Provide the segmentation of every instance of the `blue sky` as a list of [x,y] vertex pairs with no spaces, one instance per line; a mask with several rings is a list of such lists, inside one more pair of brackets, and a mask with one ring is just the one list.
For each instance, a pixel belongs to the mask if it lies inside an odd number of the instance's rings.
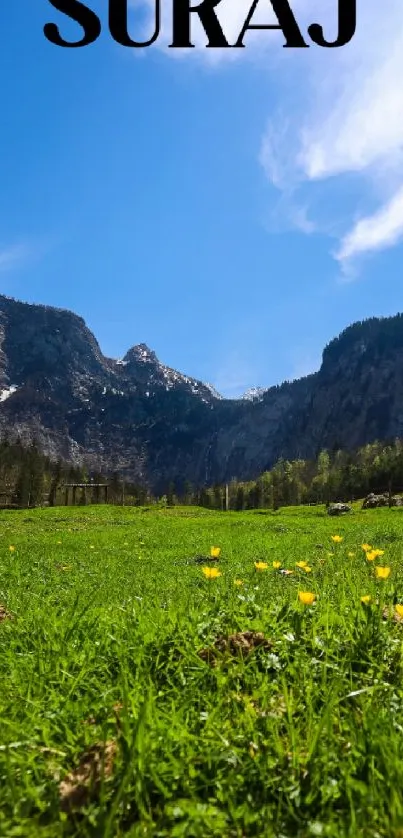
[[[116,45],[107,33],[107,1],[87,0],[104,24],[101,38],[92,46],[75,50],[62,50],[45,41],[43,24],[56,21],[67,38],[81,32],[45,0],[16,0],[0,7],[1,130],[0,135],[0,291],[19,299],[70,308],[84,317],[108,356],[120,358],[133,343],[146,342],[164,363],[215,385],[224,395],[237,396],[252,385],[267,386],[317,370],[324,345],[350,323],[374,315],[388,315],[403,310],[401,283],[403,224],[403,92],[403,12],[400,0],[391,0],[385,13],[376,0],[358,0],[358,32],[351,45],[341,50],[283,51],[281,33],[257,32],[245,36],[245,51],[206,51],[204,34],[195,26],[196,50],[179,54],[164,48],[169,39],[169,0],[164,4],[164,29],[156,46],[136,52]],[[336,0],[294,0],[293,7],[303,31],[315,19],[334,31]],[[222,0],[221,22],[234,41],[251,4],[250,0]],[[135,3],[130,20],[134,36],[145,25],[151,0]],[[262,20],[273,23],[262,0]]]

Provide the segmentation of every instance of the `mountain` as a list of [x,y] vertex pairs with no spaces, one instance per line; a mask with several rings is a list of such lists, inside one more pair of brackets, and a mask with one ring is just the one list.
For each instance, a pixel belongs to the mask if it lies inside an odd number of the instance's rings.
[[242,395],[242,399],[249,401],[261,401],[264,395],[267,390],[262,387],[251,387]]
[[106,358],[82,318],[68,311],[20,302],[0,295],[0,434],[18,435],[28,444],[34,437],[48,455],[101,470],[118,471],[128,479],[145,482],[156,491],[163,491],[171,481],[180,488],[188,481],[195,485],[256,477],[280,458],[315,457],[322,448],[353,448],[374,440],[403,436],[403,315],[372,319],[352,325],[325,348],[319,372],[298,380],[255,392],[240,400],[223,399],[212,387],[165,366],[145,344],[134,345],[121,360]]

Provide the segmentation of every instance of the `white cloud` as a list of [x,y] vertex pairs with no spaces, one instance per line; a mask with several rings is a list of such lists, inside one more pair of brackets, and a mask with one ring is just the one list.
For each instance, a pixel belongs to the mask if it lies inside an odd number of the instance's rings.
[[344,237],[336,254],[336,258],[343,264],[358,256],[392,246],[403,239],[403,187],[401,187],[389,202],[385,204],[375,213],[358,221],[350,232]]
[[[302,188],[306,200],[313,195],[314,183],[322,182],[322,195],[331,204],[336,183],[338,204],[343,201],[342,185],[346,183],[344,219],[344,232],[335,255],[346,272],[351,272],[352,262],[360,255],[393,246],[403,237],[403,87],[403,3],[393,0],[386,4],[379,4],[378,0],[368,0],[359,7],[357,34],[349,46],[338,51],[321,51],[309,54],[312,58],[308,88],[304,97],[305,114],[299,111],[291,122],[286,137],[283,122],[277,127],[278,116],[272,118],[262,144],[261,159],[269,180],[281,189]],[[378,205],[375,210],[360,211],[361,217],[356,218],[358,206],[351,208],[351,176],[356,177],[355,188],[359,190],[361,205],[366,191],[372,190]]]
[[[389,30],[379,34],[377,25],[385,15],[385,9],[378,4],[380,21],[372,14],[367,14],[365,32],[367,38],[372,39],[372,50],[362,36],[358,38],[355,59],[357,65],[349,60],[334,68],[336,72],[341,72],[343,88],[333,101],[320,101],[318,108],[314,109],[300,133],[301,143],[299,163],[309,179],[323,178],[346,172],[361,172],[379,164],[391,155],[399,162],[403,148],[403,93],[400,79],[403,71],[403,6],[394,9],[389,5],[386,16],[390,24]],[[333,88],[332,71],[328,76],[328,85]],[[367,2],[370,9],[375,5],[371,2]]]
[[[240,60],[259,64],[261,75],[260,96],[264,96],[275,73],[281,107],[273,112],[273,102],[267,102],[271,112],[260,148],[260,161],[269,180],[285,197],[282,208],[288,203],[288,221],[303,232],[310,233],[323,227],[321,218],[316,219],[311,206],[320,184],[322,198],[330,209],[335,200],[335,184],[337,188],[338,215],[343,207],[339,246],[335,255],[346,272],[355,256],[394,245],[401,237],[401,186],[403,176],[403,0],[357,0],[357,31],[350,44],[340,49],[322,49],[311,43],[311,49],[282,50],[284,39],[281,32],[249,31],[245,37],[245,49],[206,49],[206,35],[197,15],[192,15],[191,29],[195,50],[166,50],[170,57],[182,58],[191,56],[217,69],[224,62]],[[313,22],[321,23],[329,40],[337,36],[337,0],[293,0],[291,6],[305,39],[310,43],[307,28]],[[253,0],[221,0],[215,10],[229,42],[235,43]],[[162,33],[155,46],[165,49],[172,39],[172,0],[162,2],[163,16]],[[277,19],[268,0],[261,0],[252,23],[276,23]],[[364,198],[369,191],[376,200],[378,206],[365,206]],[[142,0],[150,13],[154,15],[154,0]],[[358,201],[352,206],[351,176]],[[346,200],[344,205],[342,186],[346,183]],[[333,227],[328,218],[325,228]],[[340,230],[340,218],[334,226]]]

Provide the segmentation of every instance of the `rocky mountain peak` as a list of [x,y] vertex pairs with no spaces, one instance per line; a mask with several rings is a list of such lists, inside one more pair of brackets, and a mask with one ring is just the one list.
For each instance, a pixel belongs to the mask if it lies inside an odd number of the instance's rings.
[[140,343],[140,344],[133,346],[126,354],[122,360],[124,364],[129,364],[133,363],[158,365],[159,361],[154,351],[149,348],[146,343]]

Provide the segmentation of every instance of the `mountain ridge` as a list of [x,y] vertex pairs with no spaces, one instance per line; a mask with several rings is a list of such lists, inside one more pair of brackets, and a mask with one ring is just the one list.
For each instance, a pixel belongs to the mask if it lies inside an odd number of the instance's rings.
[[348,326],[324,348],[320,370],[305,377],[266,388],[253,388],[249,398],[225,399],[212,386],[164,365],[145,343],[133,345],[120,360],[104,356],[99,344],[81,316],[67,310],[17,301],[0,295],[0,434],[18,434],[25,443],[35,438],[48,456],[119,473],[161,491],[170,483],[204,485],[233,478],[251,479],[281,458],[314,457],[322,448],[353,448],[374,440],[403,436],[403,315],[363,320]]

